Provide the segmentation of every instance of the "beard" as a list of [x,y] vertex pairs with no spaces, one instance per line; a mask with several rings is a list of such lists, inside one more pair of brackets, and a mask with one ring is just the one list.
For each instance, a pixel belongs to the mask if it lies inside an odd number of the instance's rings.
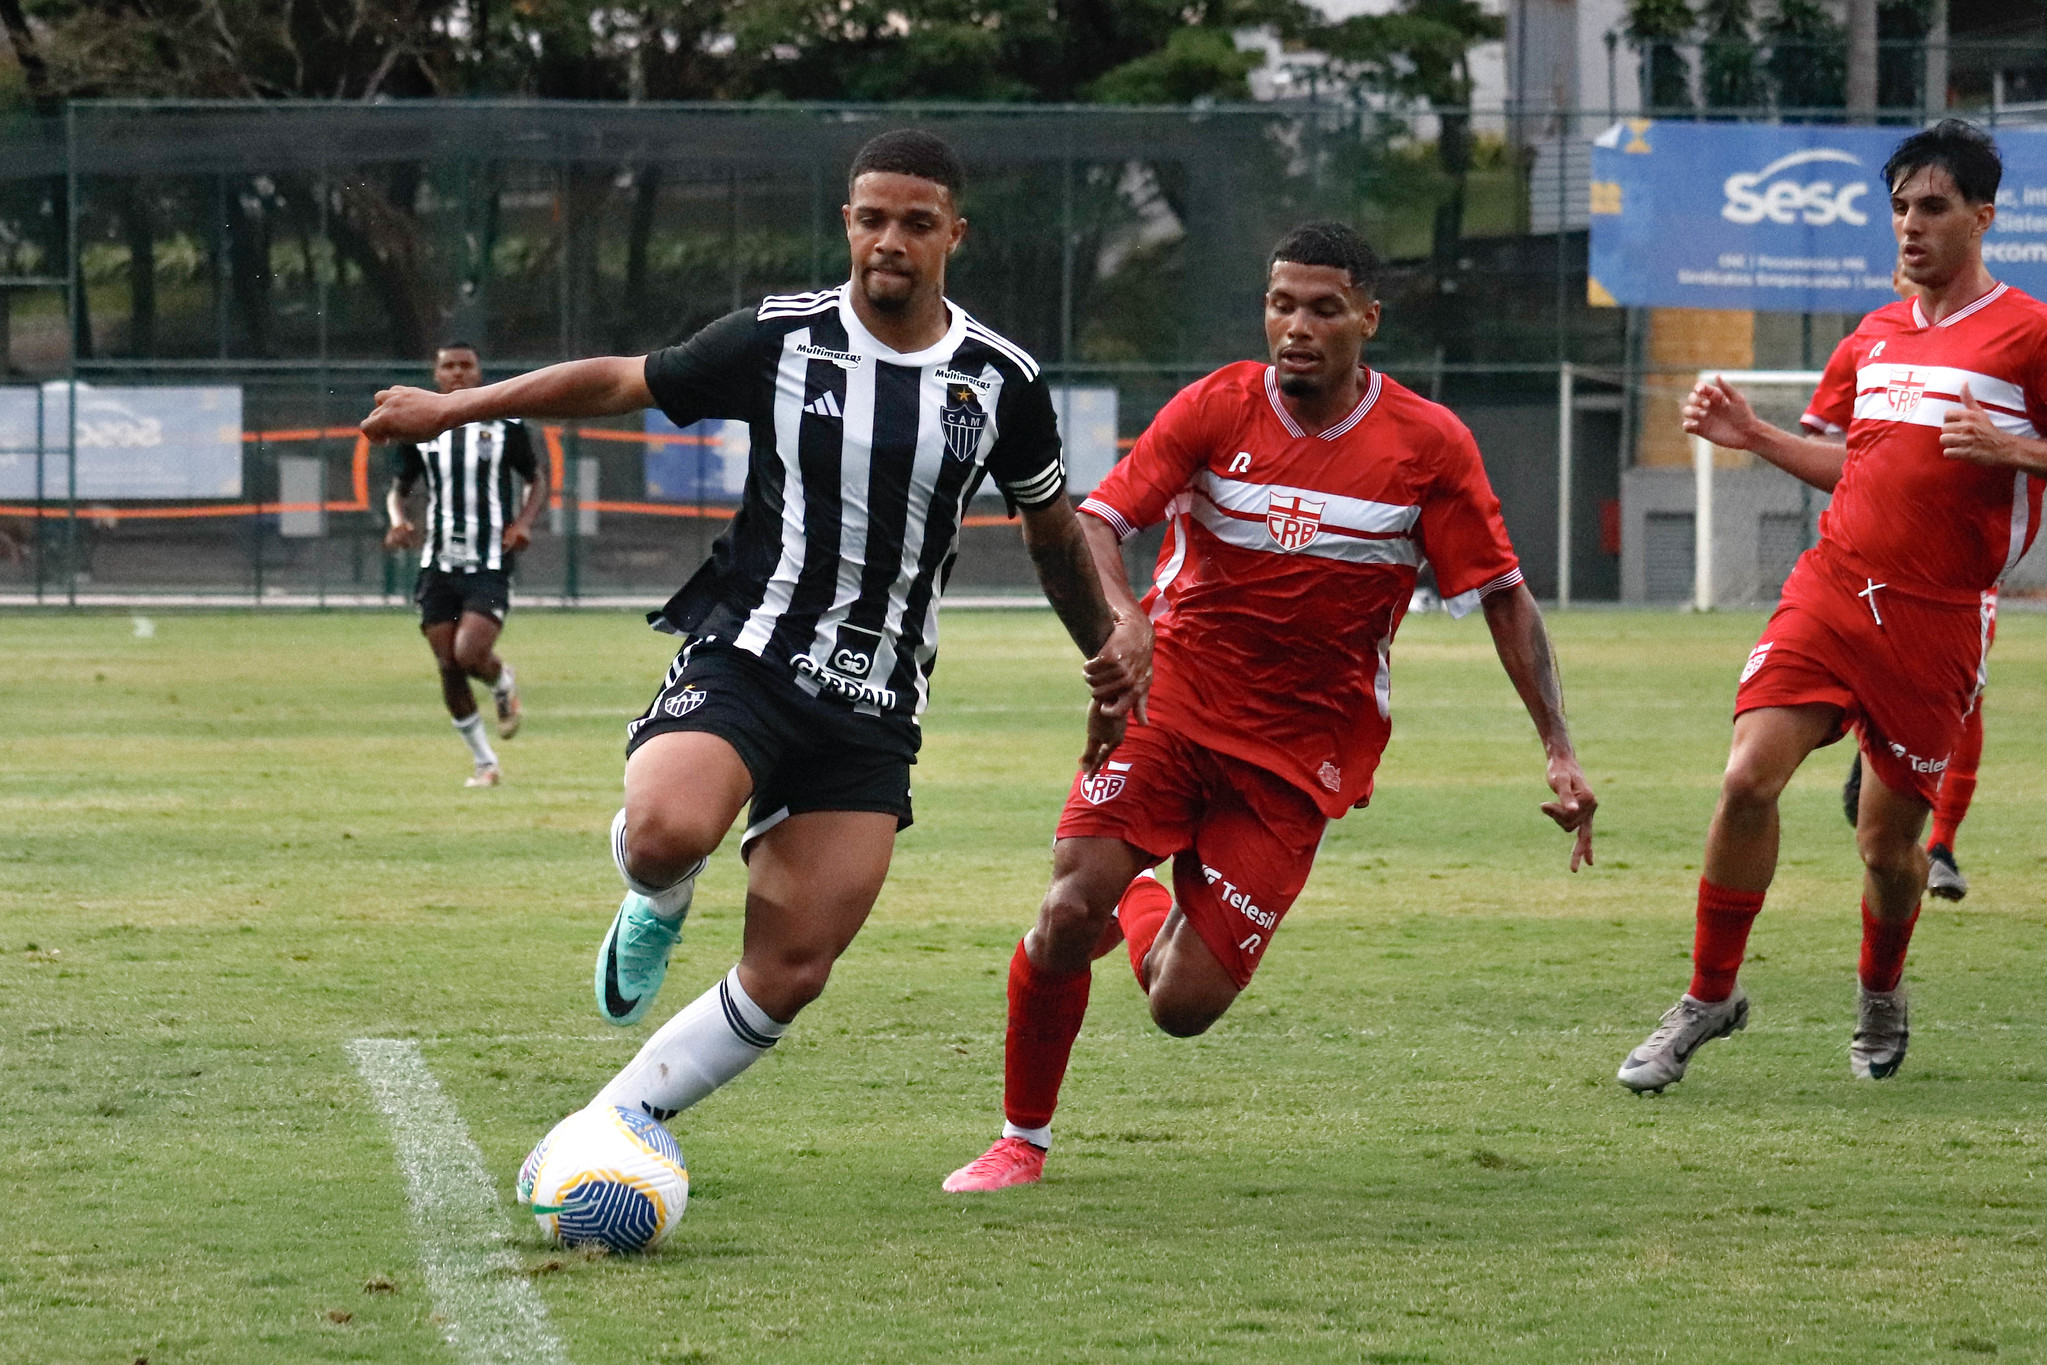
[[1311,398],[1321,394],[1325,387],[1322,377],[1314,375],[1298,374],[1282,374],[1277,381],[1278,388],[1285,395],[1296,398]]
[[862,270],[861,275],[862,291],[868,303],[879,312],[892,314],[903,312],[911,306],[916,294],[916,282],[905,276],[879,273],[872,270]]

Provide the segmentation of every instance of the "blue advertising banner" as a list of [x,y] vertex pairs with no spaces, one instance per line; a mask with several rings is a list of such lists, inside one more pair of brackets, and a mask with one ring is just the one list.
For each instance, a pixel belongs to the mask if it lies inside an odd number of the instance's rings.
[[[1864,312],[1894,300],[1890,277],[1896,250],[1881,167],[1908,129],[1625,120],[1593,142],[1589,302],[1609,306],[1647,306],[1791,312]],[[1995,277],[2047,298],[2047,131],[1999,129],[1995,133],[2005,166],[1996,219],[1985,243],[1985,261]]]
[[[75,436],[78,454],[77,496],[91,499],[175,500],[241,495],[243,469],[241,387],[99,387],[80,382],[77,386],[79,408]],[[70,442],[70,384],[57,380],[36,388],[0,387],[0,498],[36,499],[39,445],[42,498],[65,498],[71,486],[66,452]]]

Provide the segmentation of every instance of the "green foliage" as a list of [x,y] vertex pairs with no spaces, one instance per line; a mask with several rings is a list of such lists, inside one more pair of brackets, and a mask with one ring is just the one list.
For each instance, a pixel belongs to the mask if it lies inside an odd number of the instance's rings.
[[1764,91],[1759,71],[1750,0],[1705,0],[1699,17],[1705,32],[1702,54],[1704,103],[1708,108],[1741,109],[1764,104]]
[[1916,1028],[1906,1070],[1879,1086],[1848,1078],[1859,866],[1838,809],[1839,748],[1818,755],[1784,795],[1784,866],[1752,941],[1753,1026],[1702,1051],[1687,1079],[1658,1100],[1623,1094],[1611,1072],[1684,984],[1699,847],[1727,749],[1727,696],[1762,616],[1580,611],[1551,618],[1579,745],[1601,799],[1599,865],[1572,877],[1542,816],[1541,751],[1476,619],[1409,618],[1394,649],[1395,732],[1372,804],[1335,824],[1256,981],[1208,1036],[1175,1041],[1151,1027],[1121,951],[1099,963],[1044,1185],[965,1201],[936,1188],[998,1128],[1006,962],[1046,885],[1046,841],[1071,774],[1085,700],[1073,648],[1046,613],[947,613],[916,803],[880,904],[820,999],[758,1067],[675,1123],[696,1187],[676,1239],[655,1256],[588,1259],[549,1252],[512,1205],[512,1177],[529,1144],[634,1053],[656,1021],[717,980],[739,950],[742,871],[730,843],[712,859],[655,1021],[618,1031],[593,1016],[589,960],[619,894],[603,835],[618,799],[619,741],[673,650],[631,614],[519,612],[504,636],[530,706],[499,790],[464,792],[467,759],[440,712],[430,660],[407,613],[157,613],[154,639],[136,639],[126,613],[0,618],[0,1057],[9,1212],[0,1270],[0,1359],[38,1362],[451,1362],[411,1229],[397,1155],[343,1048],[362,1035],[416,1038],[496,1178],[508,1248],[576,1362],[1166,1365],[1170,1362],[1839,1362],[2039,1358],[2046,1349],[2047,1083],[2038,977],[2047,958],[2047,875],[2035,835],[2047,784],[2047,619],[2011,612],[1999,634],[1983,780],[1961,849],[1975,888],[1961,910],[1927,906],[1908,973]]
[[1229,33],[1213,29],[1189,27],[1173,32],[1164,48],[1113,69],[1094,81],[1085,92],[1093,102],[1132,104],[1186,104],[1202,98],[1241,99],[1249,96],[1246,78],[1262,59],[1258,54],[1238,51]]
[[1503,37],[1506,23],[1471,0],[1404,0],[1399,9],[1388,14],[1358,15],[1316,31],[1312,39],[1365,88],[1426,100],[1439,107],[1469,105],[1472,89],[1467,57],[1471,47]]
[[1699,20],[1686,0],[1630,0],[1627,35],[1642,54],[1642,97],[1645,105],[1653,109],[1684,109],[1693,106],[1690,61],[1679,45],[1689,40]]
[[1776,14],[1764,20],[1761,31],[1771,50],[1765,64],[1776,105],[1785,110],[1834,110],[1846,106],[1846,29],[1820,0],[1779,0]]

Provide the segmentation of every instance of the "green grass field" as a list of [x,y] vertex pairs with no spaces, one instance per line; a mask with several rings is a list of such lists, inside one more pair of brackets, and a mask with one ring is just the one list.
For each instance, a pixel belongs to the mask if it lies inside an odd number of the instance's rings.
[[[2012,615],[1996,648],[1982,789],[1959,850],[1975,889],[1961,908],[1926,912],[1909,971],[1917,1028],[1905,1072],[1880,1086],[1849,1079],[1857,866],[1835,795],[1846,752],[1823,753],[1786,797],[1786,865],[1753,941],[1754,1023],[1659,1100],[1625,1094],[1611,1072],[1684,985],[1699,844],[1724,753],[1731,688],[1759,618],[1587,613],[1555,620],[1577,736],[1601,801],[1598,868],[1569,876],[1566,841],[1539,816],[1540,757],[1478,621],[1411,620],[1395,652],[1395,734],[1374,807],[1339,823],[1257,982],[1209,1036],[1178,1042],[1151,1030],[1120,954],[1101,963],[1044,1186],[967,1200],[940,1194],[940,1177],[984,1147],[998,1125],[1004,962],[1043,889],[1051,827],[1079,743],[1077,662],[1046,614],[952,614],[916,790],[918,813],[870,926],[782,1047],[677,1124],[696,1190],[674,1240],[652,1257],[589,1259],[549,1252],[510,1191],[523,1152],[628,1057],[651,1027],[608,1029],[590,1004],[590,959],[619,893],[602,836],[619,798],[621,727],[654,687],[668,650],[632,616],[520,614],[505,639],[529,698],[528,731],[503,747],[508,786],[472,793],[415,630],[399,615],[164,615],[142,639],[127,616],[0,616],[0,1360],[43,1362],[447,1361],[389,1133],[344,1050],[358,1036],[416,1038],[499,1181],[504,1228],[574,1362],[1927,1361],[2046,1358],[2047,846],[2047,617]],[[728,848],[707,873],[663,1005],[682,1005],[736,956],[739,864]]]

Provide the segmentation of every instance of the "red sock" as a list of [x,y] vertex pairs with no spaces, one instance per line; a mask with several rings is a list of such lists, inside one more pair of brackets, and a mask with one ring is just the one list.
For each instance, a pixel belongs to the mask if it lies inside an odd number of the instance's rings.
[[1144,963],[1172,907],[1172,894],[1155,877],[1140,875],[1132,881],[1119,900],[1117,917],[1121,925],[1131,964],[1141,988],[1145,988]]
[[1975,790],[1983,743],[1981,699],[1965,721],[1962,734],[1951,756],[1937,795],[1928,846],[1943,844],[1953,851],[1959,827],[1968,812]]
[[1945,845],[1953,852],[1959,827],[1967,811],[1977,784],[1975,773],[1961,774],[1951,770],[1943,778],[1931,826],[1928,846]]
[[1010,1124],[1029,1129],[1043,1128],[1050,1124],[1073,1045],[1083,1023],[1091,986],[1091,973],[1085,970],[1067,977],[1048,977],[1031,963],[1021,941],[1011,960],[1008,987],[1009,1015],[1006,1035],[1004,1109]]
[[1765,893],[1739,891],[1715,885],[1702,876],[1699,886],[1694,951],[1694,972],[1688,993],[1701,1002],[1715,1003],[1728,999],[1732,994],[1752,925],[1763,904]]
[[1861,908],[1863,931],[1858,970],[1859,979],[1864,988],[1871,991],[1890,992],[1899,986],[1908,947],[1919,915],[1919,908],[1916,904],[1911,916],[1901,923],[1882,923],[1873,917],[1865,898]]

